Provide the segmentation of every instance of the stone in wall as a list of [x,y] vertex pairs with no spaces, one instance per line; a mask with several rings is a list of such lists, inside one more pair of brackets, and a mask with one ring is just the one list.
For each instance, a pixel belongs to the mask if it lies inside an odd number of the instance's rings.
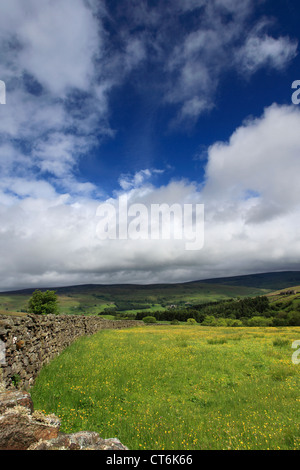
[[31,397],[29,393],[25,391],[12,391],[4,390],[0,394],[0,414],[2,414],[11,408],[17,406],[21,406],[27,409],[32,413],[34,409],[33,403]]

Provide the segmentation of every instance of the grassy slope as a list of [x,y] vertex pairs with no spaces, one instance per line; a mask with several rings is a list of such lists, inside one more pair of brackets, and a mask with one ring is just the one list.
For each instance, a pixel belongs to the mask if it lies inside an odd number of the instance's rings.
[[[279,310],[284,311],[292,311],[300,309],[300,285],[294,286],[288,288],[277,290],[266,295],[269,299],[271,305],[276,305]],[[287,290],[289,292],[283,295]],[[292,291],[295,293],[288,293]]]

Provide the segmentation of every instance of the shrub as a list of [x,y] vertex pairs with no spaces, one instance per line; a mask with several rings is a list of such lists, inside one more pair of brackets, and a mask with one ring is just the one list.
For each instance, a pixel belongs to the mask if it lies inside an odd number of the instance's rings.
[[246,326],[253,327],[262,327],[271,326],[272,322],[272,320],[264,317],[258,316],[254,316],[248,320],[248,325]]
[[147,316],[143,318],[144,323],[156,323],[156,318],[152,316]]
[[204,319],[202,323],[203,326],[215,326],[217,321],[215,317],[211,315],[207,315]]
[[174,319],[169,323],[173,325],[178,325],[179,323],[180,322],[176,319]]
[[197,323],[195,319],[193,318],[188,318],[187,321],[188,324],[196,324]]

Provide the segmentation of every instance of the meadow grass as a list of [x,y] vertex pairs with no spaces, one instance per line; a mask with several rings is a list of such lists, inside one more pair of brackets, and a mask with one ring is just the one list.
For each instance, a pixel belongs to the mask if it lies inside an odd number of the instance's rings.
[[292,342],[300,338],[300,328],[214,328],[210,327],[157,325],[123,330],[103,330],[92,336],[80,338],[42,370],[31,392],[35,408],[48,413],[54,413],[61,418],[61,431],[70,433],[82,430],[96,431],[104,438],[117,437],[131,449],[170,450],[217,449],[299,449],[299,412],[300,408],[299,391],[300,366],[292,362]]

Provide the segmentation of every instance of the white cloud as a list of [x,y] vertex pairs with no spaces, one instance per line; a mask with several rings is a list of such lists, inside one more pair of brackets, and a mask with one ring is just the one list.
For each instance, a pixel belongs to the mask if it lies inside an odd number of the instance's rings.
[[119,184],[122,189],[126,191],[132,189],[140,187],[146,183],[148,181],[154,176],[159,174],[163,174],[164,170],[154,169],[144,169],[135,173],[133,176],[128,174],[125,175],[121,175],[119,179]]
[[[300,194],[300,188],[297,182],[300,169],[299,155],[300,151],[300,138],[298,130],[300,125],[300,114],[298,108],[294,106],[283,106],[273,105],[265,110],[264,114],[261,118],[250,120],[235,131],[228,143],[217,143],[209,149],[209,159],[206,171],[206,177],[207,181],[204,192],[207,201],[223,201],[223,203],[239,201],[246,198],[249,192],[255,193],[260,196],[253,198],[262,210],[265,205],[270,205],[270,212],[269,216],[274,215],[274,209],[289,211],[298,206]],[[258,214],[258,207],[250,211]]]
[[245,45],[238,53],[238,61],[241,65],[244,71],[253,73],[262,67],[267,66],[279,70],[283,69],[296,56],[297,52],[298,43],[286,37],[281,37],[276,39],[267,35],[260,37],[249,37]]
[[42,198],[48,200],[52,200],[56,194],[54,188],[50,184],[45,181],[41,180],[42,181],[24,179],[17,177],[15,178],[3,178],[0,183],[0,188],[5,191],[6,190],[20,198],[29,197],[36,199]]
[[65,0],[61,2],[56,0],[43,2],[32,0],[24,2],[20,0],[14,0],[5,5],[1,5],[1,35],[4,42],[13,37],[19,46],[16,52],[17,58],[14,62],[14,67],[21,73],[25,70],[34,76],[49,91],[57,96],[63,97],[68,89],[72,87],[87,90],[94,72],[93,67],[93,59],[101,49],[97,20],[86,7],[82,0]]

